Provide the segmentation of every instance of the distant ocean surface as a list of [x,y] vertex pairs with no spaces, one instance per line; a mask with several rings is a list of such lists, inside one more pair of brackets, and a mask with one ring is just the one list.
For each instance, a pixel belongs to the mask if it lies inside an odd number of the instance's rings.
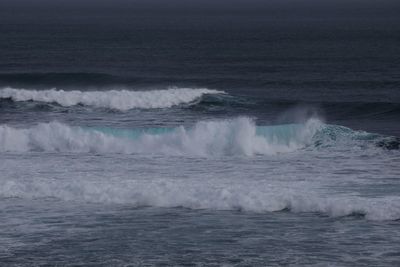
[[268,16],[260,14],[162,14],[118,12],[50,12],[46,10],[15,12],[11,9],[0,14],[0,266],[168,266],[269,266],[273,265],[362,266],[399,266],[400,260],[400,22],[395,16],[347,17]]

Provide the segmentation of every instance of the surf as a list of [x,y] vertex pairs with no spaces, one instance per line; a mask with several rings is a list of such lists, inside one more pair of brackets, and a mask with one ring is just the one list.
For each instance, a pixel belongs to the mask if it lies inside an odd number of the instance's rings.
[[84,127],[72,126],[58,122],[42,123],[26,128],[18,128],[7,125],[0,125],[0,152],[28,152],[33,151],[54,152],[91,153],[112,153],[158,155],[196,156],[200,157],[274,155],[293,152],[303,149],[310,149],[314,150],[336,148],[350,149],[354,147],[365,149],[370,149],[387,145],[395,148],[398,143],[394,137],[387,137],[361,131],[355,131],[342,126],[329,125],[316,118],[311,118],[303,123],[293,124],[261,126],[257,125],[254,120],[248,117],[238,117],[233,119],[200,121],[191,126],[185,126],[161,128],[146,128],[124,129],[101,127]]
[[0,90],[0,99],[10,99],[16,102],[21,102],[32,101],[44,103],[55,103],[64,107],[70,107],[78,105],[82,105],[100,108],[104,108],[125,111],[132,109],[152,109],[169,108],[185,104],[190,104],[198,100],[205,95],[220,94],[224,94],[224,92],[205,88],[173,88],[158,90],[135,91],[131,90],[116,90],[94,91],[87,91],[73,90],[69,91],[53,89],[43,90],[35,90],[19,89],[7,87]]
[[128,179],[117,177],[110,177],[105,180],[97,178],[92,180],[85,176],[61,180],[45,180],[41,179],[19,180],[0,180],[0,197],[30,199],[50,198],[83,203],[128,204],[132,207],[142,208],[147,207],[201,209],[225,211],[235,211],[259,213],[278,212],[288,212],[300,214],[311,213],[319,216],[342,217],[351,216],[380,221],[400,219],[400,196],[387,196],[378,198],[362,196],[338,194],[332,195],[308,183],[294,181],[288,185],[266,179],[261,181],[248,179],[241,180],[229,179],[215,179],[211,178],[197,179],[190,177],[183,179],[162,178],[158,177],[151,179]]

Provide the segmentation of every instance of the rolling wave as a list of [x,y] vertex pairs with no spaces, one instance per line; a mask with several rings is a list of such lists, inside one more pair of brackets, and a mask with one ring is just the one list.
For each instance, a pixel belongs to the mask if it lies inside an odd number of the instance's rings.
[[[62,109],[70,109],[81,106],[99,108],[105,111],[120,111],[124,112],[133,109],[183,108],[196,112],[222,112],[245,115],[262,114],[269,112],[274,112],[278,114],[287,114],[289,110],[301,106],[303,110],[295,110],[300,113],[308,111],[312,114],[302,114],[306,117],[318,114],[329,114],[330,120],[349,118],[356,120],[374,119],[379,121],[386,120],[397,124],[400,112],[400,104],[384,102],[320,102],[308,102],[300,103],[291,101],[239,95],[231,95],[219,90],[214,90],[203,88],[173,88],[162,90],[132,91],[128,90],[84,91],[73,90],[69,91],[52,89],[48,90],[18,89],[8,87],[0,89],[0,110],[9,110],[50,111]],[[390,132],[389,134],[397,135],[397,133]],[[290,117],[287,121],[293,121]]]
[[142,180],[105,180],[94,182],[77,176],[77,179],[49,181],[40,179],[24,180],[0,180],[0,197],[15,197],[27,199],[49,198],[49,197],[66,201],[101,203],[126,204],[136,207],[143,207],[147,206],[167,208],[181,207],[193,209],[226,210],[248,211],[260,213],[269,212],[317,213],[334,217],[342,217],[349,216],[364,217],[369,220],[400,220],[400,196],[388,196],[376,198],[337,194],[337,195],[326,194],[308,184],[299,184],[295,182],[289,186],[283,186],[279,183],[275,184],[268,180],[264,181],[245,180],[245,182],[234,180],[215,180],[208,182],[193,179],[183,180],[168,179]]
[[205,95],[214,94],[223,94],[223,91],[212,90],[203,88],[196,89],[190,88],[173,88],[162,90],[136,91],[122,90],[96,91],[77,91],[79,90],[68,91],[52,89],[48,90],[33,90],[9,88],[0,89],[0,99],[10,99],[17,102],[29,101],[33,101],[45,103],[56,103],[62,106],[67,107],[78,105],[85,105],[100,108],[106,108],[124,111],[137,108],[142,109],[168,108],[184,104],[191,104]]
[[14,128],[6,125],[0,125],[0,151],[22,152],[35,151],[113,153],[140,154],[182,155],[206,157],[211,156],[238,156],[271,155],[279,153],[286,153],[309,147],[320,149],[337,146],[352,147],[350,146],[367,147],[371,145],[394,149],[399,149],[399,140],[393,137],[386,137],[359,131],[354,131],[345,127],[325,124],[317,119],[310,119],[302,124],[294,124],[271,126],[256,126],[253,120],[246,117],[240,117],[235,119],[215,121],[200,121],[192,127],[162,128],[154,128],[127,130],[108,128],[89,128],[73,127],[58,122],[42,123],[32,127],[23,129]]

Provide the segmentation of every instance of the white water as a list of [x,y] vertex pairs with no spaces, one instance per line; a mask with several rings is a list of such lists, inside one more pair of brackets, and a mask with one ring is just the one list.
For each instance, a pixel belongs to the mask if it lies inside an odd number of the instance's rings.
[[201,88],[197,89],[189,88],[174,88],[162,90],[137,91],[121,90],[97,91],[80,91],[78,90],[68,91],[52,89],[48,90],[32,90],[9,88],[4,88],[0,90],[0,98],[10,98],[14,101],[35,101],[49,103],[56,103],[65,107],[73,106],[79,104],[101,108],[106,108],[124,111],[136,108],[146,109],[163,108],[169,108],[177,105],[188,104],[200,98],[205,94],[221,94],[225,92]]
[[[358,149],[352,150],[350,141],[360,133],[344,129],[343,144],[338,150],[301,149],[307,147],[317,135],[323,140],[339,126],[327,126],[317,119],[310,119],[301,125],[257,126],[250,118],[240,117],[235,119],[197,122],[194,126],[165,129],[158,128],[123,130],[108,128],[101,129],[76,127],[57,122],[43,123],[27,128],[16,128],[5,125],[0,125],[0,197],[32,200],[53,198],[64,201],[95,203],[124,204],[136,207],[142,206],[165,207],[183,207],[192,209],[235,210],[264,213],[287,209],[292,212],[299,213],[309,212],[336,217],[358,214],[369,220],[400,220],[400,196],[391,189],[399,170],[395,162],[398,158],[398,151],[372,150],[367,153]],[[372,194],[368,191],[371,184],[380,188]],[[329,131],[327,136],[320,136],[327,127]]]
[[23,129],[15,128],[5,125],[0,125],[0,151],[16,152],[41,151],[82,152],[139,154],[187,155],[192,156],[204,156],[241,155],[250,156],[258,154],[270,155],[295,151],[308,145],[315,134],[323,125],[318,119],[310,119],[305,123],[296,127],[285,126],[284,131],[274,131],[273,128],[264,130],[262,134],[257,133],[257,127],[251,119],[244,117],[234,119],[214,121],[200,121],[193,126],[186,128],[182,126],[160,134],[155,134],[133,130],[134,136],[121,136],[87,128],[73,127],[58,122],[42,123],[32,127]]
[[[280,211],[286,209],[295,213],[313,212],[334,217],[346,216],[355,214],[364,215],[367,220],[393,220],[400,219],[400,196],[386,194],[382,196],[370,196],[357,193],[357,188],[352,188],[350,194],[343,191],[346,181],[325,173],[332,173],[332,169],[320,160],[306,156],[299,166],[315,161],[314,168],[319,172],[306,174],[300,173],[294,176],[289,165],[297,165],[299,160],[291,161],[282,156],[275,164],[270,158],[263,161],[254,162],[242,160],[216,163],[211,160],[175,160],[164,158],[143,158],[139,157],[117,158],[82,157],[75,159],[60,157],[51,158],[46,156],[19,161],[19,168],[14,167],[15,161],[7,160],[0,164],[3,170],[0,182],[0,197],[30,199],[54,198],[60,200],[86,203],[127,204],[134,207],[148,206],[168,208],[175,207],[183,207],[192,209],[235,210],[260,213]],[[357,182],[356,175],[348,181]],[[339,185],[341,189],[337,193],[334,188]],[[355,160],[352,164],[359,164]],[[16,174],[18,179],[12,178]]]

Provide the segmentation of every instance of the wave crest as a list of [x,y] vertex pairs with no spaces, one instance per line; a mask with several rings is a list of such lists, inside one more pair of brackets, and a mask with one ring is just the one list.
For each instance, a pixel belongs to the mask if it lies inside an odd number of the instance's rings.
[[312,119],[301,125],[271,126],[257,127],[252,119],[241,117],[236,119],[216,121],[200,121],[192,127],[162,128],[156,128],[129,130],[106,128],[88,128],[72,127],[58,122],[44,123],[25,129],[19,129],[4,125],[0,126],[0,151],[12,151],[16,152],[41,151],[83,152],[143,154],[191,155],[196,156],[243,155],[249,156],[257,154],[267,155],[293,151],[303,147],[310,143],[317,130],[321,127],[322,123],[318,120]]
[[305,123],[268,126],[257,126],[253,120],[247,117],[240,117],[234,119],[211,121],[201,121],[190,127],[130,129],[100,128],[86,128],[69,126],[60,122],[42,123],[32,127],[23,129],[16,128],[5,125],[0,125],[0,152],[10,151],[15,152],[40,151],[111,153],[138,154],[182,155],[207,157],[208,156],[238,156],[271,155],[290,152],[306,148],[314,149],[347,148],[367,149],[379,147],[387,149],[398,149],[400,142],[398,138],[359,131],[354,131],[346,127],[326,124],[317,119],[309,119]]
[[296,184],[286,187],[271,184],[270,181],[263,182],[261,181],[253,182],[249,180],[245,183],[240,183],[236,181],[208,183],[191,179],[187,181],[169,179],[155,180],[119,180],[118,182],[100,181],[95,182],[82,179],[76,179],[72,181],[63,181],[51,182],[39,180],[23,181],[4,180],[0,182],[0,197],[18,197],[28,199],[46,198],[51,197],[67,201],[102,203],[128,204],[138,207],[149,206],[167,208],[181,207],[193,209],[226,210],[235,210],[261,213],[286,211],[296,213],[318,213],[332,217],[361,216],[369,220],[400,220],[400,198],[396,196],[388,196],[380,198],[373,198],[343,195],[332,196],[316,192],[307,186]]
[[223,94],[223,91],[212,90],[204,88],[195,89],[193,88],[173,88],[162,90],[136,91],[124,90],[92,91],[80,91],[78,90],[68,91],[52,89],[48,90],[33,90],[9,88],[0,89],[0,98],[7,99],[11,99],[14,101],[34,101],[48,103],[56,103],[62,106],[67,107],[74,106],[79,104],[101,108],[106,108],[124,111],[136,108],[144,109],[167,108],[183,104],[189,104],[197,100],[207,94]]

